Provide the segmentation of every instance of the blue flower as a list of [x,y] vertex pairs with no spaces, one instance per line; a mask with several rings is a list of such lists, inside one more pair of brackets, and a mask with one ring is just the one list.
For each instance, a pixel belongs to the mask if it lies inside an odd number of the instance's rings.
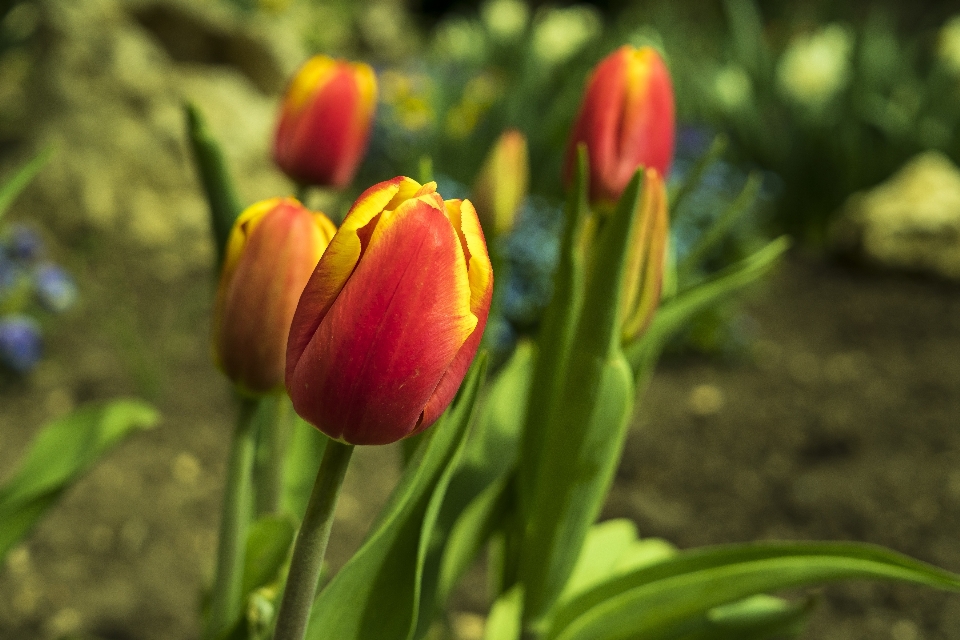
[[37,259],[43,250],[43,242],[39,235],[33,230],[25,226],[19,225],[11,225],[9,236],[7,240],[7,252],[10,257],[16,260],[27,262]]
[[52,264],[47,264],[39,267],[35,274],[35,284],[39,301],[46,309],[57,313],[62,312],[69,308],[75,303],[78,294],[76,285],[70,275],[60,267]]
[[15,314],[11,314],[0,318],[0,363],[19,374],[26,374],[35,366],[42,354],[42,340],[39,326],[36,321],[29,317]]
[[539,197],[531,196],[525,202],[518,216],[514,230],[504,239],[503,250],[509,266],[502,302],[504,316],[519,328],[528,328],[535,325],[552,296],[552,276],[559,258],[559,237],[563,222],[562,210]]

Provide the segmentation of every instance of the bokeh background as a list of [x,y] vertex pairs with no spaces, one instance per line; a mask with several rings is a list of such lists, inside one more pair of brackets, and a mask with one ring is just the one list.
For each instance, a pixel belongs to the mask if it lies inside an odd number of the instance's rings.
[[[837,539],[875,542],[960,572],[960,155],[960,7],[950,2],[626,1],[587,3],[295,0],[1,0],[0,5],[0,181],[39,153],[48,159],[0,222],[0,480],[42,424],[88,401],[125,395],[145,398],[161,408],[161,426],[129,439],[76,485],[0,570],[0,638],[90,638],[144,640],[197,637],[201,593],[210,580],[233,409],[228,386],[211,363],[208,330],[214,279],[208,217],[187,144],[182,106],[187,99],[201,108],[225,150],[244,203],[292,192],[292,186],[270,162],[269,148],[278,102],[289,75],[313,52],[368,60],[379,73],[380,101],[371,147],[352,193],[314,192],[308,204],[339,216],[363,186],[399,174],[416,175],[422,157],[430,156],[441,191],[447,198],[466,195],[491,141],[507,126],[519,127],[530,140],[531,195],[504,249],[516,271],[495,327],[505,350],[517,336],[533,332],[548,295],[559,219],[561,156],[587,73],[595,62],[622,43],[657,46],[674,76],[678,114],[677,155],[671,175],[674,190],[718,138],[727,149],[673,216],[673,243],[681,255],[754,174],[761,182],[759,199],[707,262],[716,268],[743,256],[778,234],[790,233],[796,246],[777,272],[739,300],[701,315],[671,348],[638,411],[605,516],[633,518],[645,536],[662,536],[681,546],[761,539]],[[904,586],[856,583],[826,588],[805,639],[960,639],[960,597]],[[357,546],[399,473],[399,452],[391,447],[362,450],[350,471],[331,549],[332,563],[342,563]],[[479,639],[487,600],[479,569],[458,594],[450,625],[461,640]]]

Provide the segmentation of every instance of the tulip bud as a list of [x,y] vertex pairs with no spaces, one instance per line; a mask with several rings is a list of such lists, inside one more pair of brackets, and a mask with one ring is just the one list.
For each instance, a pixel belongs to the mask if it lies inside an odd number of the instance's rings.
[[351,182],[367,147],[375,105],[377,89],[375,75],[370,66],[318,55],[307,61],[292,80],[284,98],[274,141],[274,159],[278,166],[298,183],[342,188]]
[[660,302],[668,235],[668,217],[667,196],[664,181],[655,168],[645,170],[643,189],[636,214],[637,218],[634,224],[623,284],[621,314],[623,342],[628,342],[639,336],[649,325]]
[[650,47],[635,48],[625,45],[600,62],[593,72],[571,134],[566,157],[564,180],[568,186],[573,176],[577,145],[582,142],[588,147],[590,178],[590,197],[592,201],[612,203],[617,201],[638,167],[653,167],[662,175],[666,175],[673,156],[674,146],[674,100],[670,76],[660,56]]
[[312,213],[293,198],[275,198],[252,205],[238,217],[228,241],[214,311],[213,334],[214,359],[225,374],[244,392],[258,394],[270,392],[282,385],[286,343],[294,310],[305,285],[336,230],[332,222],[323,213]]
[[296,411],[328,436],[352,444],[387,444],[429,428],[451,402],[477,350],[488,315],[493,284],[492,268],[476,211],[468,200],[442,200],[433,182],[422,186],[410,178],[399,177],[370,187],[353,205],[305,288],[293,318],[287,350],[286,385]]
[[519,131],[512,128],[502,134],[488,155],[473,188],[473,201],[484,229],[495,237],[508,233],[512,229],[515,218],[527,195],[529,178],[529,169],[526,137]]

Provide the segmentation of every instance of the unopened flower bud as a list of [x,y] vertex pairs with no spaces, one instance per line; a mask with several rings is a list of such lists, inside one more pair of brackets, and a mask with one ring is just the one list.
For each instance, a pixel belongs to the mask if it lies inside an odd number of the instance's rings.
[[623,46],[600,62],[590,78],[568,145],[564,178],[568,185],[573,176],[578,144],[585,143],[588,149],[590,178],[590,197],[593,202],[615,203],[639,167],[655,168],[661,176],[665,176],[673,159],[674,143],[674,99],[670,75],[662,59],[653,48]]
[[494,238],[509,232],[512,228],[517,214],[527,195],[529,179],[529,169],[526,137],[519,131],[511,128],[502,134],[489,153],[473,188],[472,199],[483,227]]
[[224,373],[244,392],[258,394],[270,392],[282,386],[286,345],[293,315],[303,289],[335,231],[334,225],[323,213],[312,213],[292,198],[276,198],[255,204],[242,213],[237,220],[229,238],[214,310],[213,341],[215,360]]
[[376,103],[376,79],[371,66],[318,55],[307,61],[296,74],[285,95],[275,136],[273,153],[277,165],[295,181],[304,184],[342,188],[351,182],[366,150]]

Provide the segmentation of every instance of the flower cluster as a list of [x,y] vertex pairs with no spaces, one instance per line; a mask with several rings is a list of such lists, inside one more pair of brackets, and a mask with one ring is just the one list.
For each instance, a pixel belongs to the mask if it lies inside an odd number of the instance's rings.
[[7,228],[0,239],[0,365],[18,374],[27,374],[42,357],[42,335],[37,316],[44,314],[59,314],[70,308],[76,301],[78,293],[74,280],[66,270],[46,258],[42,240],[36,232],[25,226],[15,224]]

